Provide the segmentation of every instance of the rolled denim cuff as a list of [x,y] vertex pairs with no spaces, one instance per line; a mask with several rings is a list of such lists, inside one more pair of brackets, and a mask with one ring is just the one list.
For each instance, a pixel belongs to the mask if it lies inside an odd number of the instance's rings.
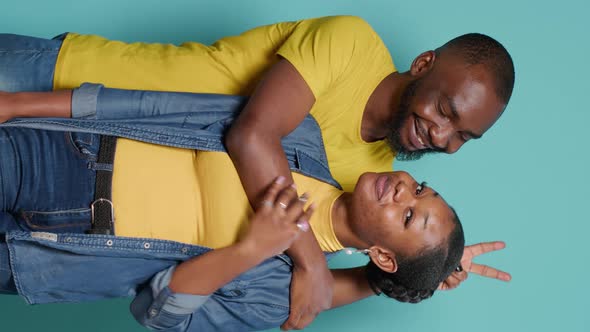
[[163,273],[158,274],[152,281],[151,285],[155,300],[155,301],[161,305],[161,309],[174,314],[180,315],[193,313],[209,299],[210,295],[200,295],[173,293],[168,286],[175,270],[175,266],[170,268]]
[[187,318],[196,311],[209,299],[210,295],[203,296],[199,295],[183,294],[172,292],[168,286],[175,270],[175,265],[166,270],[161,271],[151,279],[150,286],[145,288],[137,294],[131,305],[131,311],[136,320],[146,327],[153,328],[168,328],[181,326],[187,323]]
[[103,86],[102,84],[84,83],[78,88],[74,89],[72,96],[72,118],[85,119],[97,119],[97,107],[98,95]]

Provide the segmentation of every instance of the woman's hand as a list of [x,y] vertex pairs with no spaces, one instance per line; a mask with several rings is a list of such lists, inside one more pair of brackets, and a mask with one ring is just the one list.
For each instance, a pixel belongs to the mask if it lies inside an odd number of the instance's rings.
[[250,222],[250,226],[242,241],[255,252],[260,252],[269,257],[279,254],[287,250],[302,232],[310,230],[309,221],[313,211],[313,207],[308,208],[305,212],[303,208],[306,201],[304,197],[298,197],[296,189],[292,186],[285,186],[285,177],[278,177],[271,185],[265,194],[260,207],[256,211]]

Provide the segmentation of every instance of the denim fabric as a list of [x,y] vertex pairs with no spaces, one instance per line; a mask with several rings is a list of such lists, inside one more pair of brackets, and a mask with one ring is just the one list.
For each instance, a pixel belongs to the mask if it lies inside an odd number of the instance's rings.
[[[89,205],[93,200],[95,173],[91,166],[96,157],[99,141],[95,134],[54,132],[22,128],[0,128],[0,192],[0,235],[13,231],[82,232],[89,228],[90,212]],[[15,292],[8,263],[8,254],[5,240],[1,239],[0,244],[0,292]]]
[[55,65],[64,35],[60,35],[52,40],[11,34],[0,34],[0,91],[16,92],[17,91],[51,91],[53,88],[53,81]]
[[[168,287],[171,273],[178,263],[211,250],[203,247],[163,240],[119,237],[106,235],[89,235],[70,233],[23,232],[10,232],[7,236],[16,284],[20,295],[29,303],[36,304],[54,302],[75,302],[107,298],[135,296],[130,308],[133,315],[142,325],[152,329],[163,329],[169,331],[236,331],[261,330],[278,326],[288,317],[291,262],[287,256],[281,255],[268,259],[256,267],[242,274],[209,296],[197,296],[172,293]],[[110,276],[103,278],[96,275]]]
[[74,133],[38,130],[23,128],[0,128],[0,150],[3,155],[0,159],[1,181],[3,186],[0,211],[12,214],[21,230],[42,231],[82,231],[88,228],[89,212],[88,206],[93,201],[95,174],[93,167],[99,145],[99,139],[97,135],[82,133]]
[[[225,95],[186,93],[141,91],[114,89],[110,89],[92,84],[85,84],[74,91],[72,115],[84,118],[58,119],[24,118],[12,120],[2,125],[8,127],[22,127],[52,130],[83,132],[102,134],[128,138],[155,144],[199,150],[216,151],[226,151],[223,142],[223,136],[247,100],[243,97]],[[281,141],[291,170],[323,181],[341,189],[340,185],[331,176],[319,126],[312,116],[308,115],[297,128]],[[89,109],[88,105],[96,105],[96,109]],[[80,100],[86,101],[81,105]]]
[[[99,143],[98,134],[107,134],[163,145],[203,150],[224,151],[222,136],[246,99],[239,97],[215,95],[124,91],[87,84],[74,93],[74,119],[16,119],[0,126],[0,190],[2,206],[0,233],[6,233],[6,240],[0,238],[0,292],[18,292],[28,303],[75,302],[117,297],[135,296],[131,306],[132,315],[147,328],[174,331],[233,331],[260,330],[278,326],[289,316],[290,259],[283,255],[275,256],[243,274],[208,297],[172,293],[168,287],[171,274],[178,263],[211,249],[169,241],[100,235],[87,235],[80,232],[88,227],[88,207],[92,199],[94,179],[93,163]],[[319,127],[310,115],[283,143],[291,169],[338,186],[330,175]],[[35,53],[31,44],[38,46],[33,67],[45,74],[30,76],[29,80],[21,81],[19,75],[28,75],[25,69],[2,72],[2,82],[11,90],[50,90],[48,64],[54,62],[59,43],[21,37],[27,53]],[[0,53],[0,62],[9,68],[20,61],[24,67],[28,66],[20,51]],[[19,44],[13,35],[0,35],[0,45]]]
[[[0,241],[0,292],[12,293],[17,292],[29,303],[75,302],[117,297],[135,296],[131,307],[132,315],[147,328],[175,331],[220,330],[230,331],[259,330],[278,326],[287,318],[289,310],[290,259],[283,255],[277,256],[250,270],[209,296],[200,296],[172,293],[168,287],[171,272],[179,262],[211,249],[168,241],[100,235],[88,235],[80,233],[88,227],[88,206],[92,199],[94,176],[93,167],[100,139],[94,134],[39,130],[0,126],[3,157],[0,165],[2,180],[17,178],[29,184],[14,182],[2,188],[9,204],[23,210],[6,207],[2,209],[19,220],[12,223],[18,226],[7,231],[6,242]],[[28,193],[21,190],[15,195],[5,193],[13,191],[20,186],[39,193]],[[20,176],[11,176],[7,171],[15,172],[22,169]],[[27,216],[38,223],[27,222]],[[110,278],[95,278],[100,274]],[[51,178],[60,180],[51,184]],[[59,190],[65,188],[73,184],[68,190]],[[59,213],[50,213],[52,208]]]

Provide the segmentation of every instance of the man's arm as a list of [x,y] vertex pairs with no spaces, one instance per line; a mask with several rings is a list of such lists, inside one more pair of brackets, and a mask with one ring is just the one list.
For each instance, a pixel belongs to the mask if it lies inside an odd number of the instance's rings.
[[[236,168],[251,204],[255,209],[260,203],[260,194],[275,176],[285,176],[288,182],[292,182],[291,173],[280,140],[297,127],[310,111],[315,101],[313,93],[303,78],[287,60],[281,58],[265,75],[248,103],[228,132],[226,139],[227,149]],[[289,320],[282,326],[286,329],[302,328],[311,322],[319,312],[330,307],[331,294],[331,278],[325,258],[313,234],[309,232],[300,237],[287,252],[294,262],[293,276],[291,288],[291,312]]]
[[371,288],[366,278],[365,266],[360,266],[355,268],[341,269],[335,269],[331,270],[334,278],[333,294],[334,294],[331,308],[334,308],[352,303],[366,298],[375,294]]
[[500,250],[505,248],[505,243],[501,241],[494,241],[492,242],[486,242],[465,246],[464,254],[461,260],[461,271],[455,271],[444,281],[438,287],[439,290],[448,290],[456,288],[461,283],[467,279],[469,273],[474,273],[486,277],[501,280],[507,282],[511,281],[511,275],[508,273],[487,265],[479,264],[473,262],[474,258],[481,255]]

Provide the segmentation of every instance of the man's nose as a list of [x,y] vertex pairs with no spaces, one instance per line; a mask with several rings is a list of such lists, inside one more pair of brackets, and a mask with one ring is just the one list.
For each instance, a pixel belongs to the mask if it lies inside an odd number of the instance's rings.
[[429,130],[429,134],[431,138],[431,142],[433,146],[436,150],[443,151],[448,153],[452,153],[457,150],[451,152],[448,150],[450,141],[453,136],[455,131],[453,127],[450,123],[439,125],[433,125]]

